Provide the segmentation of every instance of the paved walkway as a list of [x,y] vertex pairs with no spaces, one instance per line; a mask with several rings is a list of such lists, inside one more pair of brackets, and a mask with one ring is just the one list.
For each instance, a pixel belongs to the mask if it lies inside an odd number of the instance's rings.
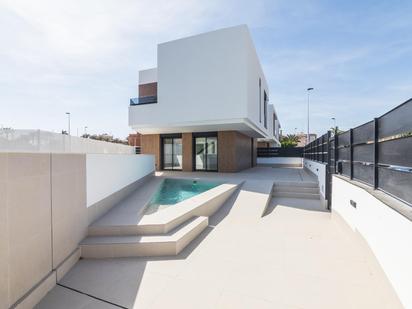
[[[233,177],[244,177],[246,181],[242,189],[225,204],[210,220],[210,226],[176,258],[132,258],[97,260],[80,260],[61,282],[65,287],[57,287],[39,304],[38,308],[172,308],[313,308],[345,308],[402,308],[393,290],[375,259],[361,238],[344,224],[323,210],[319,201],[283,198],[272,198],[265,216],[261,216],[265,187],[275,179],[303,181],[312,181],[313,177],[297,169],[277,169],[259,168],[237,174]],[[199,174],[198,177],[228,177],[228,174]],[[93,297],[69,290],[74,289]]]

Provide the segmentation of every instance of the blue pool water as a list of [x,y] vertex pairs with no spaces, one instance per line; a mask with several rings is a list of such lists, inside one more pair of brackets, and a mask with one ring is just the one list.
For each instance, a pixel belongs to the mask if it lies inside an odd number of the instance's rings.
[[146,215],[152,213],[190,198],[213,188],[221,184],[222,183],[216,182],[200,181],[188,179],[165,179],[160,186],[160,187],[151,200],[146,211]]

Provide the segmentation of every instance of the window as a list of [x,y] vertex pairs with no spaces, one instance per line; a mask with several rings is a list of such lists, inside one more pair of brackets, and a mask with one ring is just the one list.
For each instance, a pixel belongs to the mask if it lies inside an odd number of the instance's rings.
[[264,127],[267,128],[267,112],[268,98],[266,93],[264,90]]
[[162,168],[166,170],[182,170],[182,140],[181,135],[166,135],[162,137]]
[[259,77],[259,121],[261,124],[261,80]]

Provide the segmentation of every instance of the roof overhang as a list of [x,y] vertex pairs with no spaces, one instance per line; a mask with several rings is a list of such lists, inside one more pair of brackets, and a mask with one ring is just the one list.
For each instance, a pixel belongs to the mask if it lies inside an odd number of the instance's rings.
[[257,127],[250,121],[247,119],[226,119],[224,120],[216,120],[197,122],[169,123],[144,125],[131,125],[132,129],[142,134],[155,134],[178,133],[201,132],[228,131],[238,131],[250,137],[257,138],[263,138],[267,137],[264,132]]

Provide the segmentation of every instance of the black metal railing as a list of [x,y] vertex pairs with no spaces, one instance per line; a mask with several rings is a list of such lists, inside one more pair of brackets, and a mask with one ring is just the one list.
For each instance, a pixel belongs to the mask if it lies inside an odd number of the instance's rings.
[[257,148],[257,156],[260,157],[303,157],[303,147],[283,148],[276,148],[272,147],[268,148],[259,148],[261,147]]
[[130,106],[142,105],[147,104],[152,104],[157,103],[157,96],[143,96],[145,97],[131,98],[130,99]]
[[347,131],[334,136],[329,132],[304,147],[304,158],[328,164],[327,170],[330,174],[337,173],[364,183],[372,187],[383,191],[403,201],[412,206],[412,98],[380,117]]

